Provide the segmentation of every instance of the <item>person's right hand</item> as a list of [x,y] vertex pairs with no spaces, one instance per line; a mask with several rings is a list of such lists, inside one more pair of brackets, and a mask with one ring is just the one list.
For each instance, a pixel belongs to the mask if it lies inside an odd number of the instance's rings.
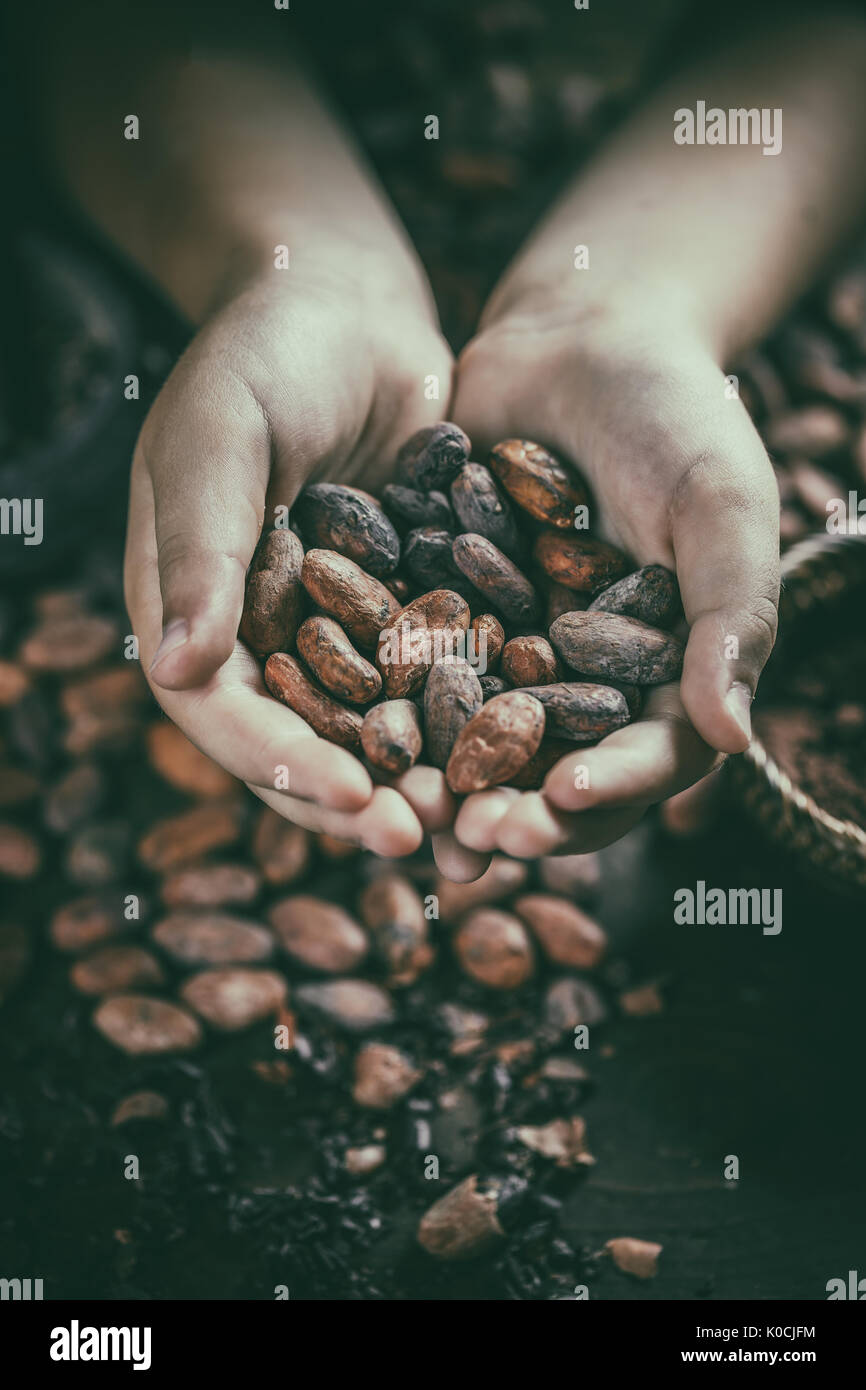
[[[312,475],[374,488],[386,478],[399,447],[417,428],[436,422],[442,405],[424,399],[424,378],[437,374],[443,401],[450,391],[451,356],[428,309],[393,290],[369,302],[357,283],[303,283],[275,271],[267,280],[246,289],[205,324],[172,372],[144,422],[133,462],[125,569],[126,600],[147,678],[162,708],[194,743],[288,819],[390,856],[411,853],[427,832],[441,831],[453,821],[454,803],[438,770],[415,767],[393,787],[373,786],[365,767],[347,751],[318,738],[305,722],[266,693],[257,662],[236,637],[244,599],[245,574],[259,537],[278,505],[289,506]],[[289,791],[275,791],[276,768],[288,767]]]

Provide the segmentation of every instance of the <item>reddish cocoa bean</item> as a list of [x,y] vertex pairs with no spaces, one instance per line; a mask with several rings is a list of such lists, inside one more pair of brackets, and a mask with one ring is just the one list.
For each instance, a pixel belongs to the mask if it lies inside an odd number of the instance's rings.
[[606,542],[583,535],[547,531],[538,536],[534,549],[535,559],[548,576],[558,584],[575,591],[594,594],[607,587],[625,575],[630,567],[627,557],[616,547]]
[[675,576],[671,571],[660,565],[648,565],[618,581],[600,594],[590,603],[588,612],[599,611],[616,613],[637,619],[651,626],[663,628],[669,626],[680,609],[679,590]]
[[285,979],[274,971],[225,967],[201,972],[189,978],[180,989],[181,996],[190,1007],[213,1027],[222,1031],[239,1031],[276,1014],[286,1001],[288,994],[288,987]]
[[209,964],[216,965],[257,962],[269,959],[273,953],[274,941],[270,932],[264,927],[230,915],[211,911],[195,912],[178,911],[170,914],[156,924],[151,933],[153,940],[177,962],[189,966]]
[[125,994],[106,998],[92,1015],[94,1024],[107,1040],[129,1055],[154,1055],[192,1050],[202,1041],[202,1030],[194,1017],[178,1005],[146,996]]
[[375,577],[382,578],[394,570],[400,558],[400,543],[394,527],[379,504],[367,500],[367,496],[358,490],[331,483],[318,483],[307,487],[299,496],[295,505],[294,514],[308,543],[321,548],[334,551],[354,561]]
[[468,604],[459,594],[447,589],[439,589],[420,596],[397,613],[381,631],[375,662],[383,676],[386,693],[391,700],[411,695],[422,685],[435,660],[450,654],[458,654],[469,625],[470,613]]
[[69,753],[78,756],[97,751],[125,750],[140,734],[139,708],[150,696],[139,668],[131,662],[66,685],[60,695],[61,708],[71,723],[64,739],[64,746]]
[[406,699],[393,699],[382,702],[368,711],[362,724],[360,740],[365,755],[373,766],[389,773],[399,775],[412,767],[419,757],[423,744],[419,714],[414,702]]
[[265,668],[265,681],[270,691],[309,724],[319,736],[348,749],[357,748],[360,738],[362,718],[356,711],[346,709],[314,684],[296,658],[283,653],[275,653],[268,658]]
[[481,907],[473,910],[464,918],[454,937],[454,949],[462,968],[475,979],[491,988],[510,989],[520,986],[531,977],[534,967],[532,946],[524,925],[517,917],[495,908]]
[[546,627],[549,628],[556,618],[567,612],[584,610],[589,606],[590,600],[589,595],[572,590],[559,583],[552,583],[548,591],[547,604]]
[[455,741],[466,724],[483,707],[483,695],[477,675],[468,662],[460,657],[451,657],[435,663],[428,677],[424,692],[424,722],[427,757],[434,767],[445,769]]
[[155,873],[165,873],[174,868],[197,860],[209,852],[235,843],[240,836],[245,821],[245,808],[240,801],[222,801],[201,805],[181,814],[156,822],[139,842],[138,855],[143,865]]
[[446,779],[451,790],[460,795],[507,783],[529,760],[539,747],[544,730],[544,711],[538,700],[521,692],[510,691],[491,700],[463,728],[451,752],[446,771]]
[[81,671],[103,659],[119,643],[119,633],[114,622],[103,617],[83,614],[48,619],[31,632],[22,645],[19,654],[20,661],[30,671],[42,673],[59,673]]
[[483,595],[498,608],[510,622],[520,625],[531,625],[540,617],[540,605],[537,593],[527,578],[504,553],[482,535],[468,533],[459,536],[454,540],[452,553],[458,568]]
[[378,876],[363,889],[359,902],[359,910],[362,921],[372,934],[376,950],[388,969],[388,984],[390,988],[410,986],[432,962],[433,955],[423,901],[411,881],[401,873],[386,873]]
[[260,813],[253,836],[252,852],[265,880],[269,884],[282,886],[292,883],[304,875],[310,863],[311,844],[309,833],[302,827],[293,825],[271,808],[266,808]]
[[365,648],[374,646],[382,630],[400,609],[399,603],[384,585],[351,560],[332,551],[315,549],[308,552],[304,558],[301,576],[302,583],[312,599],[324,612],[337,619],[353,640]]
[[118,892],[87,895],[76,899],[58,909],[51,920],[49,933],[55,947],[62,951],[79,952],[112,939],[127,929],[122,895]]
[[541,702],[545,710],[546,728],[550,734],[575,743],[593,743],[628,723],[630,717],[627,703],[623,694],[612,686],[587,682],[559,682],[550,685],[529,687],[526,692]]
[[342,907],[311,895],[301,894],[278,901],[269,911],[268,918],[284,951],[293,958],[310,968],[334,974],[340,974],[354,970],[367,955],[369,944],[364,930]]
[[30,679],[22,667],[10,661],[0,659],[0,708],[7,708],[17,703],[30,688]]
[[391,593],[400,605],[403,606],[409,601],[411,591],[408,583],[403,577],[392,575],[387,578],[386,586]]
[[0,823],[0,877],[23,881],[34,878],[40,869],[42,858],[42,853],[39,843],[32,834],[9,823]]
[[100,995],[161,985],[164,981],[164,974],[159,963],[152,954],[140,947],[131,945],[106,946],[75,963],[70,969],[70,978],[73,985],[79,992],[91,995]]
[[147,746],[151,764],[170,785],[204,798],[228,796],[237,786],[237,782],[232,776],[198,749],[175,725],[164,719],[150,726],[147,732]]
[[479,676],[495,674],[500,659],[505,640],[504,630],[500,621],[491,613],[482,613],[471,620],[470,629],[474,635],[472,639],[472,649],[466,653]]
[[298,631],[297,646],[299,653],[324,688],[336,697],[356,703],[367,703],[380,693],[382,685],[381,676],[374,666],[358,653],[337,622],[325,616],[312,616],[303,623]]
[[530,928],[540,943],[547,957],[556,964],[581,969],[591,969],[599,963],[606,949],[607,939],[605,932],[591,917],[566,898],[544,893],[533,893],[520,896],[513,902],[513,910]]
[[289,528],[274,528],[261,537],[247,576],[245,602],[239,630],[240,639],[259,657],[265,657],[290,645],[295,636],[303,607],[303,592],[300,580],[304,550],[299,538]]
[[174,871],[165,877],[162,884],[162,899],[168,907],[191,907],[212,908],[230,905],[245,905],[254,901],[260,891],[261,881],[259,874],[247,865],[239,863],[203,863]]
[[522,509],[538,520],[563,529],[572,528],[575,518],[575,508],[588,502],[586,489],[580,480],[541,446],[526,440],[510,439],[498,443],[491,452],[490,467],[507,491]]
[[504,645],[501,662],[501,674],[514,687],[525,687],[549,684],[562,678],[562,671],[555,653],[545,637],[537,635],[514,637]]
[[551,641],[565,662],[575,670],[590,678],[619,680],[631,683],[652,685],[676,679],[681,673],[684,647],[682,642],[672,635],[634,619],[617,614],[601,612],[564,614],[550,628]]

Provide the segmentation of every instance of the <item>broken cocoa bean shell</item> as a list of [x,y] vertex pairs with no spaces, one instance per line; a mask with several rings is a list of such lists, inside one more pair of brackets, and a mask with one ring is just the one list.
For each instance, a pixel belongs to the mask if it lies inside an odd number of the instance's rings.
[[376,705],[366,713],[361,729],[360,740],[364,753],[373,766],[391,774],[398,775],[408,770],[418,760],[423,744],[419,713],[413,701],[405,699],[391,699]]
[[350,559],[333,551],[315,548],[305,554],[301,574],[301,581],[308,594],[323,611],[337,620],[355,642],[369,648],[375,645],[381,631],[400,609],[400,604],[385,586]]
[[470,663],[461,657],[450,657],[434,663],[424,689],[424,727],[428,761],[434,766],[442,769],[446,767],[455,741],[466,724],[481,709],[484,702],[479,680]]
[[564,529],[572,528],[574,522],[575,506],[588,504],[588,494],[581,480],[541,446],[528,440],[510,439],[502,441],[493,448],[490,458],[490,468],[516,503],[537,520]]
[[655,627],[668,627],[680,610],[680,595],[675,575],[665,567],[658,565],[648,565],[618,581],[595,597],[590,604],[588,611],[600,611],[616,613],[637,619]]
[[469,606],[460,595],[450,589],[438,589],[418,597],[398,612],[382,629],[376,655],[376,663],[383,677],[386,694],[392,699],[409,696],[422,685],[435,660],[459,650],[460,635],[468,629],[470,614]]
[[378,696],[382,687],[381,675],[372,664],[359,654],[338,623],[332,618],[316,615],[305,620],[299,629],[297,637],[297,651],[323,687],[336,697],[358,704],[367,703]]
[[452,549],[454,561],[465,576],[509,621],[522,626],[532,625],[540,617],[540,605],[537,593],[528,579],[504,553],[481,534],[465,533],[455,538]]
[[265,668],[265,681],[271,693],[304,719],[319,736],[350,750],[357,748],[360,740],[362,721],[360,714],[343,706],[315,685],[295,657],[282,653],[275,653],[268,658]]
[[551,531],[544,531],[537,537],[534,549],[535,559],[548,576],[557,583],[569,589],[594,595],[628,573],[630,562],[623,552],[609,543],[580,534]]
[[345,555],[378,579],[388,575],[396,568],[400,558],[400,542],[394,527],[379,504],[367,500],[367,495],[356,489],[331,483],[316,483],[304,489],[295,503],[294,515],[308,544]]
[[460,428],[449,422],[440,422],[434,425],[420,429],[402,446],[397,457],[397,468],[401,478],[408,486],[424,491],[446,488],[469,458],[470,440]]
[[506,783],[523,767],[536,752],[543,736],[545,724],[544,709],[538,700],[523,692],[509,691],[492,699],[466,724],[455,742],[446,768],[446,780],[451,790],[458,794],[466,794]]
[[544,706],[547,732],[573,743],[593,743],[629,722],[630,716],[626,700],[623,694],[612,686],[589,682],[559,682],[547,685],[528,687],[525,692],[537,699]]
[[551,641],[567,665],[587,677],[603,680],[609,678],[639,685],[653,685],[678,678],[681,672],[684,649],[683,643],[675,636],[623,615],[603,612],[577,612],[563,615],[550,628]]
[[292,645],[300,619],[303,602],[303,592],[300,580],[304,553],[303,546],[294,532],[287,528],[275,528],[263,535],[255,552],[247,577],[244,607],[239,630],[239,638],[260,658]]

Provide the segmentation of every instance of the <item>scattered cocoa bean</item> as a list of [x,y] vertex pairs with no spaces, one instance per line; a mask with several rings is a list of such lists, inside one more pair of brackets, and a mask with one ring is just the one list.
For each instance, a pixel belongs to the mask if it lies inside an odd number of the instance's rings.
[[538,749],[544,730],[544,710],[539,701],[521,692],[509,691],[490,700],[462,729],[452,749],[446,769],[446,779],[451,790],[458,794],[466,794],[506,783],[525,765]]
[[106,785],[103,773],[95,763],[80,762],[75,764],[52,787],[44,801],[43,818],[47,828],[58,834],[67,834],[78,824],[89,819],[105,803]]
[[523,549],[516,521],[510,505],[502,494],[489,470],[479,463],[467,462],[450,485],[450,500],[461,532],[478,534],[484,537],[505,554],[513,559],[519,559]]
[[504,678],[514,687],[524,687],[549,684],[562,679],[562,671],[555,653],[545,637],[538,635],[512,637],[505,645],[502,652],[501,671]]
[[109,997],[102,1001],[93,1015],[93,1023],[108,1041],[129,1055],[154,1055],[192,1050],[202,1041],[202,1030],[194,1016],[176,1004],[147,996],[124,994]]
[[40,673],[60,673],[81,671],[103,659],[119,643],[119,634],[115,623],[109,619],[93,615],[76,614],[48,619],[43,622],[27,636],[20,649],[19,659],[27,670]]
[[564,895],[572,899],[585,900],[592,897],[598,890],[601,880],[600,862],[597,853],[545,857],[540,860],[538,866],[540,879],[545,889],[552,893]]
[[274,528],[263,535],[255,552],[247,577],[245,601],[238,635],[256,656],[265,657],[290,645],[296,634],[303,606],[303,591],[300,580],[304,554],[304,549],[297,535],[289,528]]
[[128,864],[130,852],[130,832],[127,823],[114,821],[98,823],[88,826],[71,836],[67,844],[64,864],[67,877],[80,887],[99,888],[115,881],[124,873]]
[[809,459],[822,459],[845,447],[849,439],[849,429],[843,416],[834,408],[822,405],[815,405],[777,415],[768,422],[765,432],[765,441],[769,452],[787,455],[802,455]]
[[39,843],[32,834],[11,824],[0,822],[0,877],[23,881],[35,877],[41,867],[42,855]]
[[506,1235],[497,1217],[499,1191],[494,1185],[487,1185],[479,1192],[477,1175],[472,1174],[465,1179],[431,1206],[421,1218],[417,1235],[418,1241],[429,1254],[441,1259],[465,1259],[481,1254]]
[[264,808],[260,815],[253,834],[252,852],[267,884],[283,886],[296,881],[306,872],[310,858],[310,834],[302,827],[291,824],[271,808]]
[[454,562],[452,551],[454,537],[451,531],[430,527],[420,527],[409,532],[404,542],[404,563],[416,585],[426,591],[437,589],[445,583],[465,597],[471,594],[471,588]]
[[7,660],[0,660],[0,708],[8,708],[17,703],[30,687],[30,678],[21,666]]
[[483,613],[472,619],[470,630],[475,634],[473,640],[473,664],[479,676],[493,674],[500,659],[505,640],[504,630],[500,621],[493,614]]
[[355,749],[359,744],[362,722],[360,714],[341,705],[314,684],[297,659],[284,653],[275,653],[268,658],[265,667],[265,681],[271,693],[304,719],[319,736],[348,749]]
[[164,903],[169,907],[189,907],[212,908],[230,905],[247,905],[256,899],[261,887],[261,876],[248,865],[240,863],[204,863],[173,871],[164,878],[161,890]]
[[299,894],[278,901],[269,909],[268,918],[284,951],[294,959],[315,970],[336,974],[354,970],[367,955],[369,944],[364,930],[343,908],[308,894]]
[[634,618],[658,628],[666,627],[672,622],[680,607],[679,592],[676,579],[671,571],[660,565],[648,565],[618,581],[600,594],[589,604],[589,611],[611,612]]
[[148,754],[153,767],[172,786],[204,798],[222,797],[230,794],[238,784],[232,776],[198,749],[175,725],[166,720],[160,720],[150,726],[147,732]]
[[452,747],[463,728],[483,706],[483,695],[478,677],[469,662],[461,657],[450,657],[434,663],[424,689],[424,726],[427,757],[433,766],[443,769],[447,766]]
[[525,692],[538,700],[544,708],[547,732],[574,743],[593,743],[628,723],[630,717],[626,699],[620,691],[609,685],[587,682],[558,682],[553,684],[530,687]]
[[312,599],[325,613],[336,618],[354,641],[367,649],[375,645],[381,631],[400,609],[399,603],[384,585],[348,558],[329,550],[315,549],[305,554],[301,575],[302,584]]
[[412,985],[433,961],[433,950],[429,940],[428,924],[423,901],[411,881],[404,875],[397,873],[384,873],[372,880],[362,892],[358,903],[361,919],[372,935],[377,952],[388,970],[388,984],[391,989]]
[[419,597],[398,612],[382,629],[377,649],[376,663],[383,676],[386,695],[392,700],[410,695],[422,685],[435,660],[457,651],[461,640],[460,634],[468,629],[470,615],[469,606],[459,594],[447,589],[438,589]]
[[657,1262],[663,1248],[660,1244],[627,1237],[621,1237],[607,1241],[604,1248],[611,1256],[615,1265],[624,1272],[643,1279],[655,1277],[657,1270]]
[[236,1031],[244,1029],[277,1013],[287,999],[288,987],[284,978],[274,971],[232,967],[231,966],[202,971],[186,980],[180,990],[181,996],[190,1007],[213,1027],[222,1031]]
[[394,527],[379,504],[368,500],[366,495],[355,489],[331,483],[317,483],[303,489],[295,504],[294,515],[308,544],[336,552],[349,558],[378,579],[394,571],[400,558],[400,542]]
[[608,1013],[598,992],[584,981],[569,977],[564,977],[551,984],[545,995],[543,1007],[545,1022],[557,1034],[573,1033],[574,1028],[580,1025],[592,1026],[602,1022]]
[[391,1108],[408,1093],[421,1078],[422,1073],[413,1066],[409,1058],[397,1048],[386,1044],[371,1042],[362,1046],[355,1057],[352,1095],[356,1104],[366,1108],[386,1110]]
[[142,864],[155,873],[163,874],[176,867],[199,859],[209,852],[235,843],[240,836],[245,818],[245,807],[241,801],[228,800],[203,804],[176,816],[157,821],[139,842],[138,855]]
[[332,1023],[350,1032],[361,1032],[389,1024],[394,1020],[394,1008],[389,995],[381,988],[366,980],[342,979],[300,986],[295,991],[295,998],[300,1004],[325,1017]]
[[434,425],[420,429],[402,446],[397,457],[397,468],[403,481],[411,487],[427,492],[447,487],[468,459],[471,445],[468,437],[455,425],[448,422],[440,422]]
[[390,483],[383,490],[382,499],[384,508],[398,531],[403,533],[422,527],[430,527],[454,531],[454,516],[448,499],[443,492],[435,491],[424,492]]
[[532,625],[540,617],[540,604],[535,590],[527,578],[502,551],[481,535],[468,533],[455,538],[452,549],[454,560],[460,570],[487,600],[495,604],[508,620],[519,625]]
[[297,637],[298,652],[323,687],[336,697],[360,704],[367,703],[380,693],[382,686],[381,676],[374,666],[359,654],[336,621],[326,616],[311,616],[301,625]]
[[671,634],[619,614],[583,612],[562,615],[550,628],[551,641],[565,662],[584,676],[603,680],[607,678],[638,684],[656,684],[676,679],[681,673],[684,647],[682,642]]
[[544,571],[558,584],[572,590],[593,594],[607,588],[626,574],[630,567],[629,559],[616,547],[606,542],[580,534],[551,531],[545,531],[538,536],[534,548],[535,559]]
[[794,461],[789,465],[788,476],[792,484],[795,495],[810,514],[825,525],[833,503],[843,498],[847,506],[847,489],[838,478],[806,462]]
[[270,932],[263,926],[224,913],[175,911],[162,919],[151,929],[152,939],[177,962],[186,966],[234,964],[265,961],[273,955],[274,941]]
[[492,989],[513,989],[525,983],[532,975],[534,966],[531,942],[522,921],[512,914],[493,907],[478,907],[469,912],[463,919],[454,936],[454,950],[463,969],[474,978]]
[[150,696],[139,668],[131,663],[119,666],[64,686],[60,697],[61,707],[71,723],[64,737],[64,748],[76,757],[104,751],[125,750],[140,734],[138,708]]
[[491,452],[490,467],[507,491],[522,509],[539,521],[564,529],[574,526],[575,507],[588,503],[588,496],[583,484],[547,451],[539,445],[526,440],[510,439],[499,442]]
[[109,1122],[112,1127],[117,1127],[134,1120],[153,1119],[162,1120],[168,1115],[169,1108],[167,1099],[157,1092],[142,1090],[130,1094],[119,1102],[114,1111]]
[[120,893],[101,893],[81,897],[59,908],[52,917],[49,932],[53,944],[61,951],[80,952],[111,939],[126,930],[127,924],[123,914],[124,908],[123,899]]
[[582,969],[590,969],[598,964],[606,948],[607,938],[601,927],[587,914],[567,899],[543,893],[532,893],[519,896],[513,903],[513,910],[533,931],[548,958],[556,964]]
[[365,756],[374,767],[398,776],[412,767],[419,757],[423,744],[419,714],[414,702],[407,699],[390,699],[375,706],[366,713],[361,730],[361,743]]
[[591,1166],[596,1162],[585,1146],[586,1128],[585,1122],[580,1116],[573,1116],[569,1119],[555,1119],[542,1126],[519,1126],[516,1131],[517,1139],[530,1149],[546,1158],[553,1159],[557,1167],[569,1169],[579,1166]]
[[109,945],[74,963],[70,971],[70,978],[73,985],[79,992],[90,995],[100,995],[160,985],[164,983],[164,973],[159,963],[151,953],[136,945]]
[[581,593],[570,589],[559,583],[551,583],[547,597],[547,604],[546,627],[549,628],[556,618],[567,612],[586,610],[591,600],[589,594]]
[[619,1006],[626,1015],[636,1017],[643,1017],[661,1014],[664,1010],[664,1001],[656,984],[651,982],[623,992],[619,995]]

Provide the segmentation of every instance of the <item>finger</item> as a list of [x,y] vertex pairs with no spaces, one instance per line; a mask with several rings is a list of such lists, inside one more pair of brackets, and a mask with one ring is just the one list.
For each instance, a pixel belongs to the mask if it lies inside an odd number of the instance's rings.
[[480,878],[489,866],[491,856],[477,853],[459,844],[452,833],[448,831],[432,835],[432,849],[437,868],[443,877],[455,883],[468,883]]
[[236,376],[210,372],[207,376],[183,364],[166,386],[158,409],[143,430],[137,453],[152,482],[160,590],[162,598],[162,638],[150,665],[150,675],[162,688],[178,690],[201,685],[227,660],[233,648],[242,612],[246,571],[261,531],[270,461],[270,439],[266,420],[249,389]]
[[705,776],[722,757],[702,739],[685,717],[676,685],[668,685],[652,690],[640,719],[611,734],[591,748],[577,748],[559,761],[549,772],[543,786],[544,795],[555,809],[566,811],[585,811],[596,806],[610,808],[636,802],[647,805],[666,799]]
[[736,466],[717,458],[704,459],[690,469],[678,491],[672,514],[672,536],[685,615],[690,628],[681,681],[682,698],[687,714],[702,737],[717,750],[729,753],[743,752],[750,740],[750,707],[761,671],[775,642],[779,585],[779,499],[773,473],[759,440],[749,426],[749,437],[743,440]]
[[381,857],[398,858],[414,853],[423,843],[423,831],[419,821],[405,799],[391,788],[377,787],[365,808],[353,814],[328,810],[309,802],[281,796],[271,789],[251,785],[251,789],[268,805],[293,823],[315,832],[325,833],[346,842],[358,845]]
[[454,835],[463,846],[481,853],[491,853],[496,847],[498,825],[520,793],[516,788],[502,787],[468,796],[464,801],[457,816],[454,827]]
[[497,838],[499,849],[514,858],[531,859],[547,855],[585,853],[602,848],[620,838],[641,819],[646,809],[646,805],[631,805],[623,808],[607,809],[568,814],[555,810],[540,792],[527,792],[513,805],[500,823]]
[[457,808],[456,800],[447,785],[444,774],[440,769],[425,765],[417,765],[396,779],[393,786],[406,800],[412,808],[426,833],[431,834],[445,830],[453,824]]

